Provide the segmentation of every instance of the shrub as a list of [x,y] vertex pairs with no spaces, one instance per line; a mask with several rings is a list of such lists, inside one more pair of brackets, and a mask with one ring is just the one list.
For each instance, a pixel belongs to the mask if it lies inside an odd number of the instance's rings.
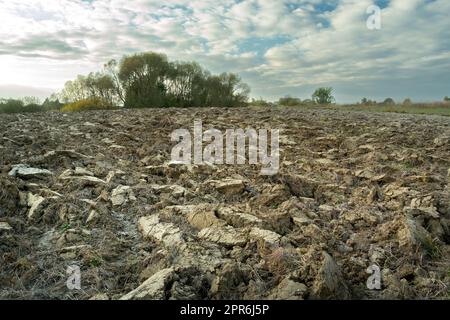
[[388,98],[384,100],[383,104],[388,105],[395,105],[395,101],[391,98]]
[[34,103],[25,105],[23,101],[21,100],[11,99],[7,99],[9,100],[4,100],[0,101],[0,113],[22,113],[39,112],[44,111],[44,109],[41,105],[37,104]]
[[410,98],[406,98],[403,102],[403,105],[409,106],[412,105],[412,100]]
[[302,105],[313,105],[314,103],[314,101],[310,99],[306,99],[302,101]]
[[278,102],[279,105],[286,106],[299,106],[302,104],[301,99],[293,97],[287,96],[286,97],[280,98]]
[[22,110],[22,112],[30,113],[33,112],[41,112],[45,111],[45,108],[41,105],[33,103],[31,104],[25,105]]
[[361,100],[361,104],[364,105],[372,105],[377,104],[377,102],[370,99],[364,98]]
[[24,104],[21,100],[7,99],[9,100],[4,100],[0,102],[0,112],[5,113],[17,113],[22,112],[23,106],[24,108]]
[[251,103],[250,101],[250,106],[263,107],[271,107],[272,105],[272,103],[266,101],[261,98],[257,100],[256,99],[252,99]]
[[71,103],[65,105],[61,110],[63,112],[75,112],[79,111],[98,110],[112,109],[112,106],[99,99],[91,98],[93,99],[85,99],[81,100]]

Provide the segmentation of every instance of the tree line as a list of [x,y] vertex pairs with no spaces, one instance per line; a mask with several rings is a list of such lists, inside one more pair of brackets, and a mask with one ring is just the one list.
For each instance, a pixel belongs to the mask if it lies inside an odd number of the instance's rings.
[[123,57],[120,61],[112,60],[105,64],[104,71],[90,74],[86,76],[79,76],[74,80],[66,83],[60,95],[64,103],[76,103],[83,100],[94,101],[105,106],[116,106],[120,105],[129,108],[156,107],[234,107],[246,105],[250,91],[249,86],[242,82],[238,75],[231,73],[223,73],[219,75],[213,75],[195,62],[170,62],[165,54],[146,52]]

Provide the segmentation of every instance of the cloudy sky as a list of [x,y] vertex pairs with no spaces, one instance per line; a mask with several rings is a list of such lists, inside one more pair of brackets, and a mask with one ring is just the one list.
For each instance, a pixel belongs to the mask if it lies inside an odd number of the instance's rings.
[[[237,72],[252,88],[252,96],[274,99],[288,94],[308,99],[314,88],[321,86],[333,86],[338,102],[359,101],[363,96],[379,100],[389,97],[399,100],[409,97],[416,101],[440,100],[446,95],[450,95],[450,0],[291,0],[170,0],[166,1],[142,0],[0,0],[0,97],[14,97],[28,95],[44,96],[63,87],[64,83],[77,75],[99,70],[107,60],[136,52],[153,51],[166,53],[171,60],[196,61],[215,73],[226,71]],[[373,3],[381,7],[381,30],[368,30],[366,23],[370,15],[366,11]]]

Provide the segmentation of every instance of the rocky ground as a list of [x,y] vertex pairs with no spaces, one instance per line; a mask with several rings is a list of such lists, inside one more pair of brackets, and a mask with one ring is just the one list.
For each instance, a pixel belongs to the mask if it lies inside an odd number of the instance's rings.
[[[414,298],[449,299],[450,277],[450,118],[445,117],[319,110],[277,109],[149,109],[65,114],[0,115],[0,299],[333,299]],[[169,135],[176,128],[192,128],[194,119],[202,119],[205,128],[277,128],[281,130],[281,169],[276,176],[262,176],[258,165],[227,166],[195,165],[168,165],[172,144]],[[66,268],[77,264],[81,269],[81,290],[68,290]],[[379,266],[382,278],[381,290],[369,290],[366,285],[369,266]]]

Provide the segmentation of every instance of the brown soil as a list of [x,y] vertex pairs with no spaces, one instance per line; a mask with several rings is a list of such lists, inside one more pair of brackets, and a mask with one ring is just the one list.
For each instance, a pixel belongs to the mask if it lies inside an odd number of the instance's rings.
[[[418,298],[445,299],[450,298],[450,119],[443,117],[326,110],[266,109],[158,109],[105,111],[65,114],[1,115],[0,121],[0,299],[375,299],[414,299]],[[281,168],[276,176],[261,176],[259,165],[169,165],[171,148],[170,133],[179,128],[192,128],[194,119],[202,119],[204,128],[271,128],[281,130]],[[68,290],[66,268],[77,264],[81,269],[81,290]],[[372,265],[380,266],[382,290],[369,290],[365,284],[370,275],[365,271]],[[52,172],[9,175],[14,166],[19,164]]]

